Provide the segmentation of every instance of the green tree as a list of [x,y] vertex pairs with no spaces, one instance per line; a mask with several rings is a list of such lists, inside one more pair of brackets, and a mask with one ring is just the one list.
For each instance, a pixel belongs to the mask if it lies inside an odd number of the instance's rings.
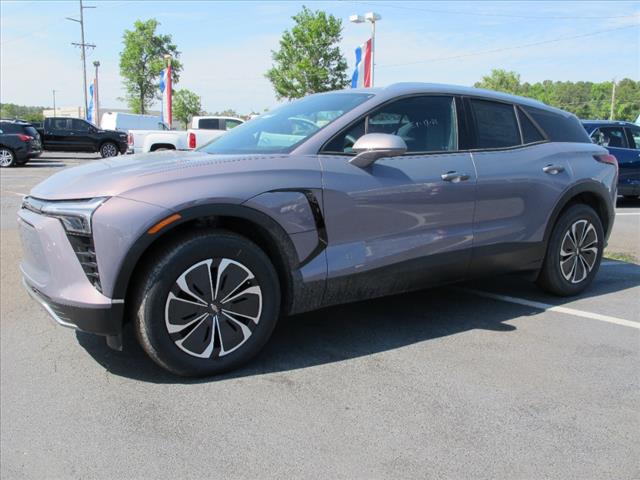
[[0,118],[5,119],[13,119],[15,118],[32,122],[42,122],[44,118],[42,113],[45,107],[37,106],[26,106],[9,103],[0,104]]
[[342,37],[342,20],[322,11],[312,11],[304,5],[302,11],[292,17],[295,23],[293,28],[284,32],[280,41],[279,51],[272,51],[273,66],[265,75],[271,82],[278,99],[293,99],[302,97],[308,94],[345,88],[348,84],[346,61],[338,45]]
[[492,69],[491,74],[487,76],[484,76],[480,82],[476,82],[474,86],[477,88],[482,88],[509,93],[514,94],[521,94],[522,86],[520,82],[520,76],[518,73],[501,69]]
[[188,128],[188,125],[193,116],[201,114],[201,104],[200,97],[190,90],[184,89],[174,91],[172,99],[172,112],[174,117],[178,120],[184,123],[185,129]]
[[137,20],[134,24],[134,30],[125,30],[123,37],[124,48],[120,54],[120,73],[124,80],[126,95],[125,99],[132,110],[136,113],[144,114],[156,99],[160,98],[159,84],[159,76],[165,64],[164,55],[169,53],[172,57],[172,81],[177,84],[182,66],[179,60],[180,53],[172,42],[171,35],[156,34],[156,29],[160,24],[155,18],[144,21]]

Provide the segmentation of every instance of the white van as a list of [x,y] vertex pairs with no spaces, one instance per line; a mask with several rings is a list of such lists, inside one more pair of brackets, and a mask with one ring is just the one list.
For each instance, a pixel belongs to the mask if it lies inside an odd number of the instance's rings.
[[124,131],[133,130],[169,130],[167,126],[159,116],[134,114],[118,112],[105,112],[102,116],[100,127],[103,129]]

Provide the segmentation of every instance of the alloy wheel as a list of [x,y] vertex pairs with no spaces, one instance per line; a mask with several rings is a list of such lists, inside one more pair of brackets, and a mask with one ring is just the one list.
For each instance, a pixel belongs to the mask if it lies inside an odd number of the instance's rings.
[[598,236],[595,227],[588,220],[582,219],[573,223],[564,235],[561,246],[560,253],[560,267],[563,277],[568,281],[574,284],[582,282],[589,274],[593,269],[597,261],[599,250]]
[[6,149],[0,149],[0,167],[7,167],[11,166],[14,160],[13,154],[10,150]]
[[117,156],[117,150],[114,144],[108,143],[109,144],[105,144],[102,148],[102,153],[104,157],[110,157]]
[[168,295],[165,306],[165,322],[168,334],[176,346],[189,355],[200,358],[214,358],[224,356],[238,349],[250,338],[260,319],[262,308],[262,291],[254,275],[247,267],[236,261],[226,258],[215,258],[202,261],[190,267],[179,276]]

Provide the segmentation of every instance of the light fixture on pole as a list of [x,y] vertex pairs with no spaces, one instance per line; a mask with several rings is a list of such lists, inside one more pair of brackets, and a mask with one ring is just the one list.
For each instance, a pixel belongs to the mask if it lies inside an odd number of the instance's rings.
[[95,68],[94,91],[93,90],[94,100],[94,107],[95,111],[94,116],[94,124],[98,127],[100,127],[100,116],[99,105],[98,72],[98,67],[100,66],[100,62],[96,60],[93,64]]
[[348,20],[352,23],[359,23],[370,22],[372,26],[371,43],[371,87],[375,86],[374,85],[375,47],[375,40],[376,22],[381,19],[381,15],[377,13],[373,12],[367,12],[364,16],[356,14],[350,16]]

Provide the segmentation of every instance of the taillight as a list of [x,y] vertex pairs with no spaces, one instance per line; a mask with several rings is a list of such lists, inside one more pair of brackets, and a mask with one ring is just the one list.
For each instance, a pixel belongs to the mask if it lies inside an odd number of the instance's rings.
[[128,145],[133,145],[134,143],[134,138],[132,133],[130,131],[128,134]]
[[188,135],[188,148],[193,149],[197,148],[196,147],[196,137],[195,133],[191,132]]
[[619,168],[618,163],[618,162],[615,156],[610,154],[604,154],[600,155],[594,155],[594,157],[598,162],[608,164],[614,166],[617,172]]
[[28,135],[22,134],[17,134],[18,137],[21,141],[26,142],[33,140],[33,137]]

